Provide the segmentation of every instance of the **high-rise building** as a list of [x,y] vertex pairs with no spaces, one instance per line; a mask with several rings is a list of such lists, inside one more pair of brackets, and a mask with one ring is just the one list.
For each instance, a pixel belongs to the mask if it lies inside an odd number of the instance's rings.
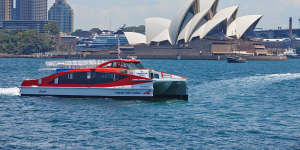
[[16,0],[16,11],[17,15],[16,15],[18,20],[30,20],[39,21],[43,21],[47,20],[47,0]]
[[13,0],[0,0],[0,21],[7,21],[12,19],[13,4]]
[[56,21],[59,28],[60,32],[69,33],[73,31],[74,21],[74,14],[73,10],[70,6],[66,1],[67,0],[56,0],[52,7],[50,9],[48,13],[48,17],[49,21]]

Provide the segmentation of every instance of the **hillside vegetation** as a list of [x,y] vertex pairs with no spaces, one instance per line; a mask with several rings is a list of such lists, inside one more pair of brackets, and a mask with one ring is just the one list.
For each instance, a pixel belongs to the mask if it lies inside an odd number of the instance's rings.
[[19,55],[22,54],[30,54],[44,52],[50,51],[55,49],[55,41],[49,34],[45,34],[39,33],[35,31],[30,30],[28,31],[18,31],[0,30],[0,53],[15,54]]

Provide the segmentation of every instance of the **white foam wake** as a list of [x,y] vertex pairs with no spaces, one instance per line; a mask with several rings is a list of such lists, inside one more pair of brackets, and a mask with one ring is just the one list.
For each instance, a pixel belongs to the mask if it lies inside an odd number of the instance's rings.
[[195,95],[198,96],[203,96],[209,98],[207,97],[218,99],[222,99],[225,97],[234,95],[239,96],[256,95],[256,92],[258,92],[263,88],[269,87],[271,84],[283,82],[285,81],[299,79],[300,77],[300,73],[287,73],[285,74],[277,74],[257,75],[253,76],[236,78],[225,80],[221,80],[209,82],[193,87],[191,92]]
[[246,77],[245,79],[249,78],[249,80],[257,82],[257,81],[261,82],[261,81],[269,83],[279,82],[288,80],[292,80],[300,78],[300,73],[287,73],[285,74],[276,74],[262,75],[258,75],[250,77]]
[[0,96],[20,96],[20,89],[16,87],[12,87],[14,88],[0,88]]

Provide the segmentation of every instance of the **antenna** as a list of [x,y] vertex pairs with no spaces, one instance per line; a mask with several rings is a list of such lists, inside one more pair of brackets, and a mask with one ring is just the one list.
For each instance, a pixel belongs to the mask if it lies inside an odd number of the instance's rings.
[[118,46],[118,50],[117,48],[118,54],[118,59],[122,59],[121,56],[121,52],[120,45],[121,47],[120,39],[120,35],[125,33],[123,32],[124,28],[125,30],[126,24],[122,25],[117,31],[117,32],[114,33],[117,34]]
[[111,20],[110,16],[108,16],[109,18],[109,30],[111,31],[112,30],[111,25]]
[[117,34],[118,44],[118,59],[121,59],[121,55],[120,42],[120,34]]

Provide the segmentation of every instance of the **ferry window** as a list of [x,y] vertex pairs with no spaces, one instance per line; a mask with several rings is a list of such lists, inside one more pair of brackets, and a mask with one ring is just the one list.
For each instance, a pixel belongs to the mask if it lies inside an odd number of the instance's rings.
[[144,69],[143,65],[139,63],[128,63],[127,65],[129,69]]
[[152,79],[153,79],[154,75],[153,73],[150,73],[149,78]]
[[61,76],[55,79],[48,84],[88,84],[87,73],[88,72],[75,72],[77,73],[72,73]]
[[123,68],[127,69],[130,68],[127,63],[123,63],[122,65],[122,69]]
[[61,76],[50,82],[49,84],[99,84],[108,83],[121,80],[125,78],[127,78],[127,76],[116,74],[111,73],[93,72],[75,72],[77,73],[68,74]]
[[112,68],[112,64],[110,63],[104,66],[102,67],[105,68]]
[[115,73],[114,81],[117,81],[127,78],[127,76],[116,74]]
[[57,77],[54,81],[54,84],[58,84],[59,80]]
[[91,84],[95,84],[108,83],[121,80],[122,79],[127,78],[127,76],[125,76],[117,74],[108,73],[96,72],[92,72],[92,77],[90,82]]
[[136,69],[136,65],[133,63],[128,63],[129,69]]
[[73,73],[73,79],[69,80],[60,81],[63,82],[59,84],[87,84],[88,82],[87,76],[87,72],[75,72],[77,73]]
[[91,79],[91,72],[87,72],[87,79]]
[[71,73],[69,74],[68,75],[68,79],[73,79],[73,74]]
[[159,74],[154,74],[154,78],[159,79]]
[[144,67],[141,63],[137,63],[136,66],[138,69],[144,69]]
[[112,64],[112,68],[121,68],[121,63],[119,62],[113,62]]

